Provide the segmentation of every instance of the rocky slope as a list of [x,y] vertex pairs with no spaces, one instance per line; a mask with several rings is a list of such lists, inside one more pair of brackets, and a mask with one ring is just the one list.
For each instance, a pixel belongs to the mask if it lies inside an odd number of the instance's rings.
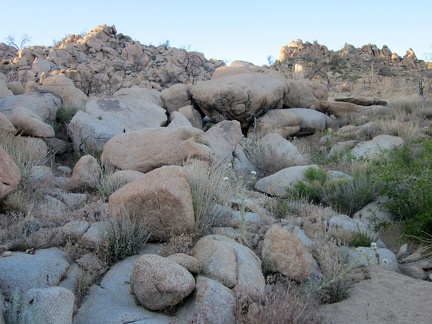
[[[45,323],[201,323],[270,322],[315,322],[349,319],[350,299],[339,307],[325,309],[322,317],[314,302],[341,298],[350,280],[362,280],[369,275],[402,272],[416,279],[416,287],[429,291],[432,265],[405,246],[400,248],[372,226],[375,219],[390,221],[390,215],[379,207],[383,197],[375,196],[360,209],[348,214],[300,201],[286,201],[286,192],[297,180],[304,179],[306,170],[317,168],[304,147],[331,155],[343,152],[359,160],[378,158],[381,147],[391,149],[402,145],[407,138],[388,134],[378,126],[380,118],[394,118],[394,110],[387,101],[374,98],[341,97],[331,101],[326,86],[316,82],[288,79],[283,73],[243,62],[227,67],[218,61],[207,61],[202,54],[172,48],[143,46],[104,24],[84,36],[70,36],[54,48],[30,48],[17,51],[1,44],[2,68],[5,73],[0,76],[0,311],[9,322],[39,321]],[[407,318],[406,314],[392,315],[398,309],[385,303],[403,300],[385,296],[385,287],[378,278],[372,285],[386,301],[380,307],[386,317],[380,318],[376,307],[372,315],[388,323]],[[424,305],[415,318],[419,323],[428,317],[431,301],[420,294],[403,301]],[[351,181],[344,161],[324,174],[335,181]],[[366,235],[370,242],[355,246],[345,243],[357,235]],[[364,308],[358,300],[366,285],[358,285],[351,301]],[[292,291],[313,290],[306,302]],[[404,284],[410,282],[397,275],[390,277]],[[332,317],[333,308],[344,313],[338,317]],[[423,126],[430,129],[430,122],[425,118]],[[282,298],[275,292],[282,285]]]

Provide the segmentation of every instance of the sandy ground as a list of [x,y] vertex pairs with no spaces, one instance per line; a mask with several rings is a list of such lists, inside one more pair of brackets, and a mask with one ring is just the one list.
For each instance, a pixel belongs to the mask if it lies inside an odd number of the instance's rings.
[[353,286],[350,291],[350,297],[342,302],[323,306],[322,311],[326,324],[346,324],[369,323],[378,324],[382,323],[403,324],[432,324],[432,282],[428,282],[414,279],[397,273],[388,271],[379,267],[371,268],[371,279],[361,281]]

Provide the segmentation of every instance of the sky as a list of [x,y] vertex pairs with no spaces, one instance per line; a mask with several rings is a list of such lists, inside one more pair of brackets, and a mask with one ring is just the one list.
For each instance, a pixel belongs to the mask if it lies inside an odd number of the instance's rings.
[[169,41],[170,46],[201,52],[208,59],[213,58],[223,60],[228,64],[236,59],[251,62],[257,65],[267,64],[269,56],[278,60],[280,48],[295,39],[311,42],[316,41],[332,50],[341,50],[346,42],[358,48],[371,42],[381,48],[386,45],[400,56],[404,56],[409,48],[413,49],[419,59],[427,60],[432,54],[432,0],[415,0],[407,1],[393,0],[321,1],[311,0],[307,1],[271,0],[260,1],[252,0],[217,0],[147,1],[77,0],[65,2],[47,0],[40,2],[23,0],[19,1],[22,10],[15,9],[9,14],[3,13],[0,22],[0,42],[5,42],[6,36],[14,36],[18,42],[25,33],[32,39],[27,45],[52,46],[54,41],[60,40],[67,35],[85,33],[102,24],[115,25],[118,33],[122,33],[145,45],[159,45]]

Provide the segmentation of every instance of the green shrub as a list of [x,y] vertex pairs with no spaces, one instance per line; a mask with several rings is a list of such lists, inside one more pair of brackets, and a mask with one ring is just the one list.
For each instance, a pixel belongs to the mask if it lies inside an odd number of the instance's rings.
[[378,161],[371,166],[371,171],[376,182],[380,182],[383,186],[382,193],[390,199],[382,204],[391,214],[395,220],[401,221],[402,227],[405,234],[423,237],[425,234],[432,234],[432,141],[428,138],[407,143],[400,148],[396,148],[389,152]]
[[363,232],[354,232],[348,240],[347,244],[348,246],[357,247],[370,247],[372,242],[374,242],[374,241],[367,233]]
[[338,212],[351,216],[356,212],[374,200],[380,191],[379,183],[373,183],[373,179],[365,172],[356,172],[353,177],[346,177],[330,178],[326,170],[320,167],[308,167],[304,174],[304,180],[297,181],[292,188],[287,191],[288,198],[303,198],[312,203],[317,204],[322,204],[331,207]]

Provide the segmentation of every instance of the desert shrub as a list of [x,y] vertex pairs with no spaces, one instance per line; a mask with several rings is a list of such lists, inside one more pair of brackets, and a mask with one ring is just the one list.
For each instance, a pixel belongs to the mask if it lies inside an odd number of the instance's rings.
[[346,177],[330,178],[325,169],[321,167],[308,167],[304,173],[304,180],[300,180],[294,183],[293,187],[287,190],[287,198],[301,197],[312,203],[330,206],[335,210],[350,216],[372,201],[379,193],[379,183],[375,183],[369,175],[365,172],[356,172],[353,177]]
[[259,176],[260,177],[264,177],[275,173],[285,168],[297,165],[296,163],[297,157],[293,155],[292,161],[287,160],[287,159],[279,154],[275,154],[275,153],[271,146],[268,145],[264,142],[258,137],[255,137],[251,139],[246,138],[242,143],[243,148],[246,155],[249,160],[256,166]]
[[164,243],[160,252],[160,255],[165,257],[174,254],[178,253],[189,254],[192,247],[194,243],[194,235],[192,234],[187,234],[183,233],[179,235],[171,235],[170,234],[169,239],[165,244]]
[[122,209],[117,215],[107,215],[103,216],[104,220],[108,222],[109,226],[105,239],[102,245],[98,250],[97,253],[100,259],[108,265],[111,265],[129,256],[136,255],[146,243],[151,234],[146,231],[145,225],[138,221],[137,216],[129,214],[126,210]]
[[224,180],[226,174],[225,169],[221,165],[217,165],[213,160],[206,162],[197,160],[193,160],[185,165],[185,169],[188,175],[188,179],[192,194],[193,204],[195,219],[195,235],[199,237],[206,234],[213,224],[217,216],[220,204],[222,204],[227,190],[227,184]]
[[69,123],[77,112],[78,112],[79,109],[77,107],[69,105],[66,105],[59,108],[56,113],[56,122],[64,124],[69,124]]
[[296,182],[291,189],[288,189],[287,194],[288,198],[303,198],[310,202],[317,204],[321,202],[325,184],[328,180],[328,175],[325,169],[320,167],[308,167],[305,171],[303,175],[304,179]]
[[407,143],[400,148],[396,148],[389,152],[380,159],[370,166],[375,181],[383,184],[382,193],[390,199],[382,204],[391,214],[395,220],[401,221],[402,227],[405,234],[424,237],[425,233],[432,235],[432,140],[428,139],[423,139]]
[[257,302],[240,293],[237,294],[236,323],[254,324],[263,323],[322,323],[322,317],[319,310],[317,301],[310,295],[301,290],[296,284],[281,279],[270,285],[261,301]]
[[26,178],[30,171],[33,166],[42,166],[51,164],[53,160],[53,153],[49,152],[46,154],[40,151],[40,148],[37,142],[29,141],[24,137],[20,135],[15,136],[15,135],[11,133],[7,133],[0,136],[0,145],[9,155],[19,168],[23,178]]
[[100,174],[98,181],[97,193],[103,201],[107,202],[110,196],[116,191],[125,185],[127,181],[123,179],[110,177],[115,173],[114,168],[102,165],[101,168],[102,172]]
[[374,240],[368,233],[364,232],[353,232],[348,239],[347,244],[348,246],[357,247],[369,247]]

